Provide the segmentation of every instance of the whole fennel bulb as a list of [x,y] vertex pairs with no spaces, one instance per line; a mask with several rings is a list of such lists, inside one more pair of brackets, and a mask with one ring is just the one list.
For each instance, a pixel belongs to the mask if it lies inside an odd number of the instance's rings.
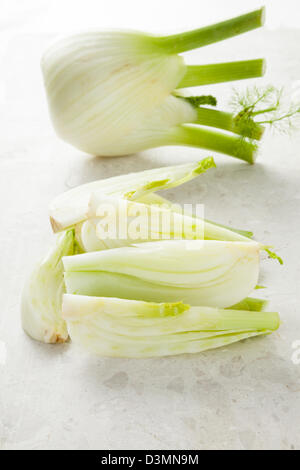
[[[178,96],[178,89],[187,87],[260,76],[264,73],[264,59],[197,66],[186,66],[180,53],[231,37],[261,26],[264,20],[264,9],[256,11],[206,28],[166,37],[157,37],[138,32],[116,31],[82,33],[62,39],[55,44],[44,54],[41,64],[51,117],[56,131],[61,138],[83,151],[94,155],[109,156],[125,155],[149,148],[166,145],[186,145],[210,149],[240,158],[253,163],[257,146],[251,141],[244,141],[241,147],[239,134],[260,139],[262,132],[260,127],[255,125],[248,129],[241,130],[234,123],[231,114],[198,106],[198,103],[214,104],[209,96],[199,101]],[[203,128],[202,124],[232,132],[228,134]]]
[[[25,330],[34,339],[48,343],[65,342],[68,338],[67,326],[62,316],[62,296],[65,291],[64,276],[66,277],[69,292],[101,296],[134,297],[156,301],[175,301],[182,300],[182,294],[188,294],[185,301],[198,305],[202,302],[208,302],[215,307],[218,295],[218,306],[232,305],[238,303],[234,308],[241,310],[261,311],[264,307],[264,301],[245,297],[256,284],[258,272],[258,251],[265,249],[269,255],[276,256],[262,245],[251,241],[252,232],[231,229],[199,218],[184,214],[167,199],[155,193],[159,190],[174,188],[199,176],[215,166],[213,158],[206,158],[199,162],[148,170],[114,177],[85,184],[64,193],[55,198],[50,207],[50,217],[53,229],[57,232],[52,249],[35,267],[24,288],[22,299],[22,323]],[[174,234],[187,239],[188,245],[182,244],[185,240],[178,240],[174,245],[164,242],[144,243],[145,239],[132,239],[130,233],[124,238],[103,238],[99,232],[98,224],[102,225],[101,213],[106,202],[112,205],[116,214],[121,214],[124,219],[131,218],[137,210],[143,209],[142,225],[148,225],[152,213],[170,213],[172,224],[164,228],[163,235],[171,239]],[[173,273],[180,285],[186,282],[189,269],[199,255],[199,267],[207,255],[215,270],[211,271],[204,265],[203,274],[208,284],[200,282],[198,287],[202,287],[202,293],[196,288],[187,289],[183,284],[181,288],[172,284],[156,252],[162,247],[164,255],[169,254],[170,262],[176,262],[176,258],[181,258]],[[137,262],[142,270],[134,280],[129,272],[110,273],[110,266],[116,253],[121,270],[125,268],[131,269],[132,255],[138,255]],[[100,255],[100,263],[103,268],[101,250],[107,250],[105,257],[112,257],[106,272],[97,271],[97,260]],[[211,291],[209,285],[213,280],[207,278],[209,273],[218,271],[219,281]],[[96,262],[94,273],[82,269],[81,261],[88,260],[88,267]],[[147,271],[148,264],[156,259],[157,271],[151,280],[152,273]],[[149,225],[151,229],[146,240],[156,239],[156,228]],[[140,250],[132,252],[132,242],[140,243]],[[182,222],[183,231],[176,232],[178,220]],[[192,238],[192,247],[199,247],[193,254],[188,250]],[[200,280],[191,273],[193,283]],[[149,253],[143,253],[142,247],[148,247]],[[88,258],[72,257],[79,253]],[[62,258],[68,267],[65,273]],[[110,248],[124,247],[120,251]],[[206,241],[202,247],[201,242],[203,237]],[[74,263],[78,265],[79,270],[74,269]],[[187,263],[183,273],[181,266]],[[154,282],[158,286],[153,290]]]

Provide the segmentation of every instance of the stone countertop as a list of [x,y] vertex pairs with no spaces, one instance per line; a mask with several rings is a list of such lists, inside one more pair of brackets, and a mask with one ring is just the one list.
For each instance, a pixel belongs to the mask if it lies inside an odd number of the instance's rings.
[[[55,136],[49,121],[39,68],[39,56],[50,39],[47,35],[24,33],[12,38],[2,59],[5,66],[0,89],[2,117],[0,141],[1,255],[0,274],[2,303],[0,325],[0,449],[300,449],[300,364],[292,361],[294,341],[300,340],[300,272],[299,251],[300,229],[300,134],[291,137],[267,135],[256,166],[251,166],[216,154],[218,168],[179,188],[168,191],[168,197],[178,203],[205,203],[206,218],[252,230],[258,240],[273,244],[284,260],[284,267],[271,260],[263,259],[260,283],[267,286],[261,295],[271,300],[271,309],[280,312],[283,324],[278,332],[269,337],[253,339],[217,350],[195,355],[143,360],[103,359],[83,353],[70,343],[62,345],[46,345],[37,343],[28,338],[21,329],[19,306],[22,286],[32,264],[47,247],[52,237],[47,215],[47,206],[54,196],[81,183],[124,173],[189,161],[197,161],[208,153],[197,149],[173,148],[156,149],[125,158],[105,159],[86,156],[62,142]],[[267,55],[269,71],[264,82],[286,83],[289,92],[299,78],[300,69],[298,45],[300,40],[300,31],[265,31],[239,41],[234,52],[225,43],[210,50],[217,61],[221,52],[235,60],[245,48],[254,56]],[[210,87],[225,101],[230,86]],[[205,53],[191,56],[205,63]]]

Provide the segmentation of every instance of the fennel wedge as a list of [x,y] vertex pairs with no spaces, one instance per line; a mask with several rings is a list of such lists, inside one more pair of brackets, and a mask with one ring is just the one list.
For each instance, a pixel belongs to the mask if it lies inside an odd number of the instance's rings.
[[64,257],[63,260],[67,293],[97,296],[116,297],[157,302],[174,302],[181,301],[193,305],[211,306],[225,308],[242,301],[257,285],[259,270],[259,253],[262,246],[255,242],[227,242],[207,240],[164,240],[166,241],[147,242],[125,247]]
[[68,334],[65,322],[62,318],[61,308],[62,296],[65,291],[63,272],[62,256],[74,255],[74,230],[68,230],[56,236],[55,244],[41,262],[37,263],[26,284],[23,290],[21,306],[22,324],[25,331],[34,339],[47,343],[58,343],[65,342],[68,338]]
[[141,358],[146,357],[174,355],[185,353],[195,353],[214,348],[223,347],[235,342],[251,337],[268,334],[277,329],[280,323],[278,313],[218,309],[206,307],[191,307],[180,302],[176,303],[152,303],[114,298],[93,297],[65,294],[63,300],[63,317],[67,323],[72,341],[91,352],[104,356]]

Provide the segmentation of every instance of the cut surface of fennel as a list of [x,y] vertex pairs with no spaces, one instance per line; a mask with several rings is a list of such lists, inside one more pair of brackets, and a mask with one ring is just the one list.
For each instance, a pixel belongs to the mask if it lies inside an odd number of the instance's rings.
[[[154,193],[159,190],[172,188],[189,181],[200,174],[215,166],[213,158],[209,156],[197,163],[173,166],[134,173],[100,180],[85,184],[64,193],[54,199],[50,205],[50,219],[54,233],[75,226],[76,239],[83,250],[90,251],[105,249],[129,244],[123,240],[101,240],[97,234],[97,221],[95,217],[95,206],[91,211],[91,201],[100,201],[108,197],[114,197],[115,201],[125,199],[138,203],[157,206],[160,210],[169,210],[180,213],[180,208],[164,198]],[[191,227],[198,229],[203,224],[202,234],[199,238],[219,240],[236,241],[247,241],[253,237],[252,232],[236,229],[206,220],[202,220],[197,217],[194,225],[186,220]],[[282,264],[282,259],[269,249],[270,247],[264,248],[270,258],[276,259]],[[187,238],[196,238],[189,229],[185,236]],[[166,233],[162,238],[175,238]],[[153,239],[150,234],[149,240]],[[97,205],[93,202],[92,206]]]
[[[60,195],[53,200],[49,208],[51,224],[54,232],[63,230],[76,224],[76,236],[81,246],[83,237],[85,248],[90,251],[107,248],[107,244],[100,242],[95,232],[95,224],[94,215],[91,211],[91,199],[100,200],[105,197],[124,198],[129,200],[164,207],[169,207],[172,211],[176,211],[176,206],[166,199],[154,193],[159,190],[173,188],[191,180],[211,168],[215,167],[214,159],[208,157],[199,162],[160,168],[99,180],[79,186]],[[204,234],[208,234],[207,238],[236,241],[247,240],[253,233],[233,229],[206,221]],[[90,219],[87,223],[80,223]]]
[[85,252],[96,251],[130,245],[136,243],[169,239],[197,239],[239,241],[250,241],[247,237],[222,227],[217,226],[202,219],[183,214],[177,206],[174,211],[171,205],[165,205],[147,204],[114,197],[105,197],[92,195],[90,203],[90,218],[81,224],[76,231],[78,240]]
[[85,220],[89,217],[89,206],[91,194],[121,197],[136,201],[159,190],[172,188],[180,185],[193,179],[202,173],[215,166],[213,158],[209,157],[198,162],[152,169],[99,180],[81,185],[57,196],[51,203],[49,209],[50,219],[54,232],[63,230]]
[[256,287],[259,271],[259,253],[262,246],[255,242],[230,242],[206,240],[167,240],[163,241],[147,242],[130,246],[66,257],[63,258],[67,293],[96,296],[117,297],[128,299],[158,302],[171,302],[182,301],[191,305],[200,305],[224,308],[229,307],[243,300]]
[[68,338],[68,334],[65,322],[62,318],[62,296],[65,291],[64,283],[62,257],[74,254],[74,235],[73,230],[69,230],[57,235],[55,243],[47,255],[38,263],[37,263],[23,289],[21,305],[22,325],[27,334],[36,340],[48,343],[58,343],[65,342]]
[[214,348],[221,347],[240,340],[255,336],[268,334],[278,329],[280,321],[277,313],[236,310],[227,310],[215,308],[191,306],[179,302],[175,303],[156,303],[115,298],[95,297],[65,294],[63,298],[63,318],[67,323],[70,336],[74,342],[91,352],[104,356],[127,357],[147,357],[173,355],[185,353],[195,353]]

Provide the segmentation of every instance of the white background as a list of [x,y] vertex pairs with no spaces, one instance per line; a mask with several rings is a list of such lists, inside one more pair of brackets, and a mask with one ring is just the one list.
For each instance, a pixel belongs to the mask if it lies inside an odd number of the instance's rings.
[[74,29],[80,29],[92,27],[116,27],[144,29],[154,32],[165,32],[195,27],[224,19],[264,5],[268,6],[268,16],[266,24],[268,28],[299,27],[300,14],[297,0],[267,0],[263,2],[259,0],[242,1],[238,0],[230,0],[226,1],[214,0],[207,1],[201,0],[187,0],[183,2],[171,0],[157,0],[147,1],[129,0],[125,2],[118,0],[107,1],[103,0],[54,0],[50,2],[46,0],[28,0],[24,2],[20,0],[1,0],[1,15],[3,27],[15,27],[18,31],[25,29],[32,31],[49,32],[64,32]]
[[[0,148],[1,252],[0,279],[2,307],[0,311],[0,449],[80,449],[203,449],[229,448],[248,449],[300,449],[300,366],[292,362],[293,342],[300,339],[299,289],[300,285],[299,249],[300,167],[299,134],[292,137],[267,135],[257,164],[252,167],[229,158],[215,155],[218,168],[184,187],[168,192],[169,198],[182,203],[205,203],[207,218],[253,230],[257,239],[274,245],[285,261],[284,267],[263,258],[260,283],[269,287],[260,294],[271,300],[270,308],[280,312],[283,322],[280,331],[271,337],[251,340],[231,347],[194,356],[139,361],[102,359],[85,355],[71,344],[52,346],[38,344],[27,338],[20,327],[19,304],[22,286],[33,262],[45,249],[52,237],[47,216],[47,207],[52,197],[83,182],[138,170],[188,161],[196,161],[208,153],[194,149],[174,148],[156,149],[126,158],[94,159],[61,142],[55,135],[49,120],[39,65],[41,53],[56,35],[77,29],[117,27],[138,29],[161,34],[195,28],[261,6],[260,1],[172,0],[132,1],[50,0],[2,1],[0,25]],[[282,85],[294,96],[300,80],[299,46],[300,42],[300,9],[298,1],[269,0],[267,4],[267,22],[264,31],[258,31],[188,54],[187,59],[191,64],[266,56],[269,71],[261,82]],[[211,87],[225,108],[233,86],[229,85]],[[237,86],[244,87],[250,84],[245,82]]]

